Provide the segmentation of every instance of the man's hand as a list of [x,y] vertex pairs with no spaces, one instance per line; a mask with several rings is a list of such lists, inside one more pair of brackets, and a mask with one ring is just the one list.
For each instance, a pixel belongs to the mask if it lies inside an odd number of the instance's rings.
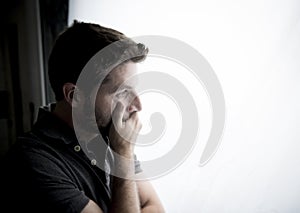
[[112,149],[118,154],[122,156],[127,158],[131,158],[133,157],[133,153],[134,145],[136,141],[138,134],[142,126],[140,122],[138,117],[138,113],[136,112],[131,113],[128,119],[124,121],[125,106],[120,102],[118,102],[112,114],[112,118],[113,124],[109,132],[109,136],[111,144],[110,144]]
[[[131,179],[135,174],[134,163],[134,155],[133,151],[136,140],[141,127],[137,112],[132,112],[127,120],[124,120],[125,106],[120,102],[118,102],[112,114],[112,121],[113,125],[111,125],[109,133],[110,145],[114,152],[124,158],[116,157],[115,159],[115,163],[114,167],[115,171],[118,175],[113,177],[112,186],[112,201],[109,210],[110,213],[123,212],[137,213],[144,212],[159,213],[164,211],[159,199],[150,183],[144,182],[137,183],[135,180]],[[92,201],[91,200],[84,210],[83,213],[93,212],[102,213],[102,211],[97,204]]]
[[114,168],[117,176],[113,178],[112,193],[112,203],[109,209],[109,211],[113,213],[118,212],[127,212],[140,213],[140,203],[136,183],[134,180],[131,180],[135,173],[134,160],[134,155],[133,151],[137,136],[141,128],[141,125],[139,121],[137,112],[132,113],[127,120],[124,120],[125,106],[120,102],[118,102],[112,114],[112,118],[113,124],[109,132],[110,144],[111,147],[115,153],[122,156],[115,156],[115,163]]

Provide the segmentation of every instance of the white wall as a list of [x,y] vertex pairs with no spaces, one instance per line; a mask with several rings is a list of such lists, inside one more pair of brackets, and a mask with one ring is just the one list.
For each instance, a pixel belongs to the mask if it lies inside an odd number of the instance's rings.
[[[177,169],[153,182],[168,212],[217,212],[270,213],[276,212],[291,213],[300,211],[300,205],[298,199],[300,195],[300,134],[300,102],[299,97],[300,81],[300,2],[295,0],[257,0],[247,1],[243,0],[181,1],[168,0],[162,1],[155,0],[142,2],[137,0],[118,1],[114,0],[71,0],[69,22],[75,18],[79,20],[94,22],[117,29],[130,36],[146,35],[153,34],[170,36],[186,42],[197,49],[210,62],[222,85],[226,102],[226,125],[221,146],[211,161],[203,167],[199,167],[198,163],[209,131],[210,119],[207,100],[203,99],[199,108],[202,128],[197,145],[187,160]],[[147,150],[139,150],[139,156],[148,155]]]

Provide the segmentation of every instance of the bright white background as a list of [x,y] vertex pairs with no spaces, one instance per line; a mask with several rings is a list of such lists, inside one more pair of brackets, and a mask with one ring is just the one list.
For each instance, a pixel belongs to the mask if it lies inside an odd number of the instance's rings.
[[[129,36],[148,35],[152,34],[170,36],[186,42],[198,50],[210,62],[222,85],[227,106],[226,125],[221,145],[212,160],[203,167],[197,166],[211,125],[209,104],[201,87],[198,93],[193,93],[198,105],[201,131],[197,145],[187,160],[180,167],[162,177],[152,181],[167,211],[173,213],[190,212],[217,213],[221,212],[236,213],[295,213],[300,211],[300,99],[300,2],[296,0],[212,0],[208,1],[200,0],[191,1],[157,0],[148,1],[134,0],[121,1],[111,0],[70,0],[69,23],[75,19],[92,22],[117,29]],[[144,121],[147,121],[147,112],[159,110],[166,113],[167,128],[172,129],[180,128],[180,115],[170,100],[161,97],[161,102],[157,103],[157,97],[144,94]],[[173,142],[156,145],[162,148],[137,148],[139,158],[145,159],[161,155],[161,150],[166,151]],[[188,77],[182,80],[192,91],[194,88]],[[146,122],[143,132],[148,131]]]

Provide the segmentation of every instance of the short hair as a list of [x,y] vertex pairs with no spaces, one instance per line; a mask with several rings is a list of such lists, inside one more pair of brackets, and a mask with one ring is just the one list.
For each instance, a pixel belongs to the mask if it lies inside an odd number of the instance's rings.
[[116,30],[93,23],[89,23],[79,22],[75,20],[73,24],[59,35],[55,42],[49,57],[48,64],[48,77],[55,96],[56,101],[64,100],[63,87],[64,83],[71,83],[76,84],[76,83],[83,68],[95,54],[107,46],[121,40],[125,40],[128,45],[122,46],[123,49],[115,52],[115,57],[119,57],[121,52],[125,51],[131,53],[132,57],[128,60],[135,62],[139,62],[145,59],[149,49],[142,44],[139,44],[127,37],[122,33]]

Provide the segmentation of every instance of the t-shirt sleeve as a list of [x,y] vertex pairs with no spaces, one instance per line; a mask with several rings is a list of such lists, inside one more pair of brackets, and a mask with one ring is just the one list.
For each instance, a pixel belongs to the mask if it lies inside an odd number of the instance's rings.
[[32,192],[35,196],[36,200],[44,207],[46,211],[52,210],[48,212],[68,212],[70,213],[81,212],[84,207],[86,206],[89,201],[89,199],[76,185],[71,179],[67,172],[67,168],[63,168],[64,165],[60,165],[58,162],[41,153],[32,152],[28,152],[24,157],[24,162],[28,164],[29,175],[32,182],[31,186]]

